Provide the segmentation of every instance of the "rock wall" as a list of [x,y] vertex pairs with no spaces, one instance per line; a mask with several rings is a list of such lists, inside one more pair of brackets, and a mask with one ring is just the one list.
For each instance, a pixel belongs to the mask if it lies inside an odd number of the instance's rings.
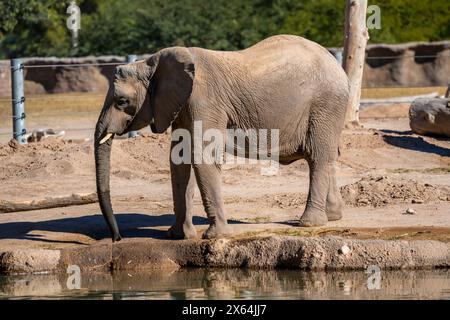
[[450,40],[445,42],[425,43],[414,43],[395,45],[374,45],[368,46],[367,51],[366,63],[364,71],[363,85],[367,87],[388,86],[447,86],[450,82]]
[[[118,56],[100,56],[98,57],[64,58],[57,58],[53,57],[45,58],[24,58],[23,62],[26,67],[24,72],[25,82],[24,87],[25,95],[31,95],[49,93],[84,92],[106,92],[114,70],[115,66],[125,62],[125,58]],[[0,96],[11,96],[10,64],[9,60],[0,60]]]
[[[366,62],[364,71],[363,82],[363,87],[406,86],[447,86],[450,82],[450,41],[429,43],[409,43],[393,45],[368,45],[366,52]],[[116,64],[124,63],[126,58],[118,56],[102,56],[96,57],[91,56],[79,58],[24,58],[24,64],[31,67],[25,69],[25,95],[48,93],[81,92],[105,92]],[[9,60],[0,60],[0,96],[10,96],[11,92]],[[335,55],[341,48],[329,48],[330,52]],[[82,66],[86,64],[101,64],[97,66]],[[59,67],[54,65],[65,65]]]
[[[443,41],[430,43],[416,42],[391,45],[384,44],[368,45],[366,49],[366,59],[363,76],[363,87],[384,87],[399,86],[412,87],[435,86],[447,86],[450,82],[450,41]],[[330,48],[329,50],[335,57],[337,53],[343,49],[339,48]]]

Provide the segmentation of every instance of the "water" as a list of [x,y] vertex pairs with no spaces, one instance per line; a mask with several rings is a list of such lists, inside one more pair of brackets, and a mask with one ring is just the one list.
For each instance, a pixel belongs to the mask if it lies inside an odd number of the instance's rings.
[[94,272],[82,273],[77,279],[75,274],[58,274],[0,276],[0,299],[168,299],[450,299],[450,270],[406,271],[383,271],[379,274],[370,275],[363,272],[306,272],[294,270],[205,269],[182,269],[177,271],[156,271],[101,273]]

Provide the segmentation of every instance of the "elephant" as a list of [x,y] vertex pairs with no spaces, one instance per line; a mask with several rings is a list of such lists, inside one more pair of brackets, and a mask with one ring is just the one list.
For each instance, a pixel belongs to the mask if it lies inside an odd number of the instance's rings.
[[[110,193],[110,154],[114,136],[141,129],[150,124],[152,133],[163,133],[170,129],[184,129],[191,133],[194,121],[201,121],[204,129],[213,128],[223,131],[229,128],[263,128],[279,130],[279,164],[286,165],[303,158],[309,165],[309,189],[306,206],[297,224],[304,227],[323,226],[329,221],[341,219],[343,203],[336,181],[335,167],[339,151],[339,141],[344,125],[347,106],[349,99],[349,84],[347,75],[331,54],[319,44],[301,37],[292,35],[277,35],[265,39],[246,49],[235,51],[217,51],[194,47],[169,47],[150,55],[147,59],[116,67],[113,81],[110,86],[97,122],[94,135],[97,192],[102,213],[111,232],[113,242],[122,240],[112,209]],[[176,164],[170,160],[170,168],[175,221],[166,234],[171,239],[187,239],[196,237],[197,233],[192,221],[195,180],[198,186],[209,225],[201,237],[208,239],[226,237],[232,233],[227,222],[221,188],[221,165],[213,163],[186,163]],[[172,140],[171,149],[177,143]]]

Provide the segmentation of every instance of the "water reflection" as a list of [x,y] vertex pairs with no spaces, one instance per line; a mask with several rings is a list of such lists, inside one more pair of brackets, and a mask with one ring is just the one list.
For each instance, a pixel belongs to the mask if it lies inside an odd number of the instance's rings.
[[206,269],[182,269],[177,271],[155,271],[100,273],[81,273],[81,289],[72,290],[68,289],[67,282],[69,275],[64,274],[54,275],[21,275],[0,277],[0,298],[85,298],[106,299],[450,299],[450,270],[409,271],[382,271],[378,289],[371,286],[370,275],[363,272],[305,272],[293,270]]

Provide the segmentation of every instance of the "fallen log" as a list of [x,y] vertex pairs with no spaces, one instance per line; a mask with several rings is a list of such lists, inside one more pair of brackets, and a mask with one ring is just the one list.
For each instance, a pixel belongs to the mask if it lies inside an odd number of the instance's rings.
[[433,98],[439,98],[440,96],[438,92],[435,92],[427,94],[412,96],[405,96],[389,98],[377,99],[361,99],[360,104],[361,104],[361,108],[369,105],[388,104],[392,104],[411,103],[420,98],[432,99]]
[[80,205],[88,204],[98,202],[97,193],[90,193],[88,194],[73,194],[69,196],[55,197],[48,197],[44,199],[35,200],[29,201],[14,201],[0,200],[0,213],[16,212],[21,211],[26,211],[42,209]]
[[411,105],[409,112],[410,126],[413,132],[422,135],[440,135],[450,137],[450,98],[432,98],[430,99],[415,99]]

